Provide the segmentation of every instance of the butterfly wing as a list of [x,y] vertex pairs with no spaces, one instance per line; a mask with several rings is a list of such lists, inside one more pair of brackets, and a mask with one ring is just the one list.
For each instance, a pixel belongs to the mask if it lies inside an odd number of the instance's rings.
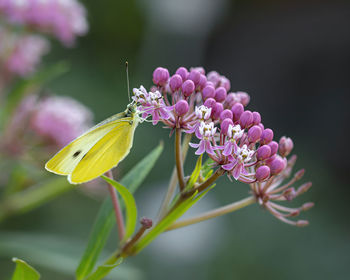
[[96,142],[81,159],[67,179],[73,184],[77,184],[89,181],[103,174],[114,167],[117,166],[120,161],[122,161],[129,152],[132,146],[134,132],[139,120],[133,118],[123,118],[118,123],[118,125]]
[[49,171],[61,175],[67,175],[71,174],[76,166],[83,157],[100,139],[117,126],[122,118],[122,114],[118,114],[109,118],[98,124],[82,135],[74,140],[62,149],[50,160],[46,163],[45,168]]

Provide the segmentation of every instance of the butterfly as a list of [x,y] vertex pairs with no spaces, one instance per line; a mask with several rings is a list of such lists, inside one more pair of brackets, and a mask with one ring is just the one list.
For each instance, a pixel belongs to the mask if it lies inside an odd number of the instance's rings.
[[71,142],[63,148],[48,161],[45,166],[47,170],[56,174],[68,176],[68,181],[72,184],[78,184],[87,182],[100,176],[114,167],[128,155],[132,146],[134,133],[137,126],[141,119],[138,112],[136,104],[133,102],[129,104],[124,112],[114,115],[98,124]]

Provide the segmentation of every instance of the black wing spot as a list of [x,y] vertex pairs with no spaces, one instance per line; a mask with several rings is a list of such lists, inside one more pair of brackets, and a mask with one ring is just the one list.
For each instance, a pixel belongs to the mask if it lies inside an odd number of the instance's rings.
[[73,154],[73,158],[75,158],[82,152],[80,150],[78,151]]

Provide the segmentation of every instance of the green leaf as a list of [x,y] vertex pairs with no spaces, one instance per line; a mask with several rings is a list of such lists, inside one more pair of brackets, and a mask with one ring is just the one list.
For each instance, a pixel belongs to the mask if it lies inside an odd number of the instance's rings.
[[212,175],[213,171],[213,166],[212,166],[214,162],[211,158],[208,158],[203,165],[201,171],[201,173],[204,179],[204,181],[206,180]]
[[[103,203],[99,211],[90,235],[89,241],[76,272],[76,276],[78,280],[82,279],[91,273],[106,242],[115,223],[114,209],[109,196]],[[134,193],[152,169],[160,155],[163,149],[163,144],[160,144],[144,158],[130,171],[125,175],[121,181],[121,184],[127,186],[130,192]],[[121,208],[125,205],[121,203]]]
[[125,235],[123,239],[123,242],[129,238],[130,237],[131,237],[135,230],[137,223],[137,208],[135,200],[133,196],[129,190],[125,187],[116,181],[103,175],[101,177],[115,188],[120,194],[123,199],[126,209],[126,220]]
[[98,267],[95,272],[88,276],[85,280],[98,280],[102,279],[109,274],[110,271],[122,263],[123,259],[124,258],[117,258],[115,261],[115,262],[109,264],[105,264]]
[[12,277],[12,280],[38,280],[40,279],[40,275],[34,268],[29,265],[24,261],[17,258],[13,258],[12,261],[16,263],[16,268],[14,273]]
[[190,190],[194,185],[197,181],[200,174],[201,169],[202,165],[202,155],[204,154],[201,154],[196,163],[196,165],[192,173],[188,183],[186,187],[186,190]]
[[17,106],[26,94],[35,92],[39,90],[44,84],[46,84],[55,78],[59,76],[68,71],[69,67],[66,62],[61,62],[42,70],[38,72],[33,76],[31,78],[20,81],[15,87],[8,95],[7,102],[2,112],[1,119],[6,123],[6,118],[10,117],[14,111]]

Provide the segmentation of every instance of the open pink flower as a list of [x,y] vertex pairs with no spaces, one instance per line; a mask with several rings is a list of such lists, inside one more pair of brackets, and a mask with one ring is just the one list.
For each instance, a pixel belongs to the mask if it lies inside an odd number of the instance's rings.
[[245,175],[249,175],[245,168],[245,164],[249,162],[252,158],[254,151],[247,148],[247,145],[243,145],[242,147],[237,147],[237,148],[233,155],[229,157],[230,162],[229,163],[222,166],[222,168],[230,172],[230,173],[237,181],[241,174]]
[[202,153],[206,152],[211,155],[215,155],[215,154],[214,150],[218,147],[212,147],[212,140],[215,134],[217,128],[214,128],[214,124],[215,123],[211,122],[207,124],[205,122],[201,122],[199,127],[200,139],[201,139],[199,143],[198,144],[190,143],[190,146],[194,148],[198,148],[196,152],[194,153],[197,155],[204,154]]

